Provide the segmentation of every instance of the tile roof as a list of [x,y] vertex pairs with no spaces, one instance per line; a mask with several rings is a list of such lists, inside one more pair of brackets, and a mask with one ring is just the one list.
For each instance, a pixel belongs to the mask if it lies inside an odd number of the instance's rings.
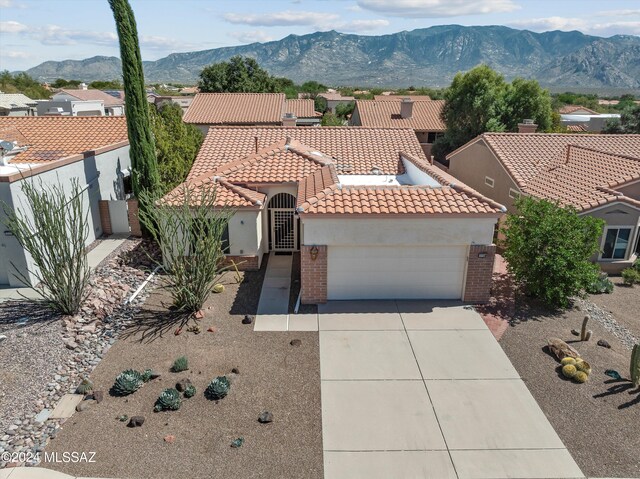
[[510,174],[518,185],[522,188],[540,172],[548,169],[568,145],[580,146],[614,154],[635,157],[640,157],[640,135],[625,134],[621,135],[591,134],[502,133],[484,133],[448,155],[448,159],[472,144],[482,140],[491,149],[496,157]]
[[113,96],[100,90],[94,89],[89,89],[85,90],[81,89],[61,89],[58,93],[64,93],[83,101],[92,101],[99,100],[103,101],[105,107],[117,106],[121,106],[124,104],[122,99]]
[[584,125],[567,125],[566,128],[568,132],[575,133],[587,132],[588,131],[585,127]]
[[313,99],[287,99],[285,102],[285,109],[284,113],[292,113],[298,118],[313,118],[322,117],[322,114],[316,111],[315,110],[315,103]]
[[573,113],[577,111],[585,111],[593,115],[598,115],[599,113],[595,111],[585,107],[578,105],[565,105],[559,109],[559,113],[562,114],[569,114]]
[[615,188],[630,182],[640,180],[640,155],[636,158],[608,153],[575,145],[567,145],[550,168],[540,173],[528,183],[525,189],[526,193],[539,198],[557,200],[564,205],[571,205],[580,210],[586,210],[615,201],[630,201],[640,207],[640,201],[622,196]]
[[211,194],[215,191],[215,199],[214,206],[220,208],[226,207],[235,209],[260,208],[265,203],[266,195],[262,193],[235,185],[225,180],[214,175],[206,175],[186,182],[178,186],[164,196],[160,201],[161,204],[170,205],[182,205],[187,197],[191,206],[197,206],[201,204],[204,194]]
[[323,190],[300,205],[298,211],[302,214],[396,214],[434,215],[485,214],[497,217],[503,213],[501,209],[469,193],[447,186],[436,188],[420,186],[347,186],[333,185]]
[[392,94],[386,95],[374,95],[374,101],[400,101],[404,98],[409,98],[415,101],[429,101],[432,99],[427,95],[396,95]]
[[441,117],[441,115],[444,105],[444,100],[416,101],[413,104],[413,109],[411,118],[402,118],[400,115],[400,101],[356,100],[356,106],[360,119],[361,125],[367,127],[392,128],[409,128],[420,131],[444,131],[447,127]]
[[128,141],[126,118],[122,116],[76,117],[60,117],[56,116],[26,117],[0,117],[0,132],[4,131],[11,134],[19,133],[29,146],[26,150],[12,157],[11,163],[43,163]]
[[244,184],[267,183],[298,182],[318,169],[332,162],[331,158],[295,140],[288,142],[284,140],[269,146],[247,157],[220,166],[213,172],[218,175],[223,176],[231,182]]
[[355,98],[352,96],[344,96],[339,93],[332,93],[326,92],[328,93],[320,93],[317,95],[324,98],[328,101],[353,101]]
[[316,170],[301,181],[298,186],[296,201],[296,206],[299,207],[305,202],[319,194],[327,188],[339,183],[339,180],[334,165],[328,165]]
[[378,167],[383,174],[400,174],[405,171],[399,156],[401,151],[426,161],[426,157],[413,131],[408,129],[395,129],[340,127],[321,127],[317,128],[301,127],[216,127],[210,128],[188,177],[195,177],[217,169],[223,164],[243,159],[254,153],[284,140],[288,137],[335,159],[336,167],[339,174],[369,174],[373,166]]
[[285,94],[281,93],[197,93],[182,120],[187,123],[212,125],[267,124],[280,125],[284,111]]
[[0,108],[10,110],[14,108],[26,108],[36,106],[37,102],[31,99],[25,95],[21,93],[16,93],[10,94],[4,93],[0,93]]

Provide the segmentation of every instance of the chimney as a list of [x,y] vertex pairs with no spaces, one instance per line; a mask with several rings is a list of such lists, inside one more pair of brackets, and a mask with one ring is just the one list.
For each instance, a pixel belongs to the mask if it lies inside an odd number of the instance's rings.
[[285,113],[282,119],[282,126],[296,126],[297,117],[292,113]]
[[538,125],[534,123],[535,122],[531,119],[524,119],[523,122],[518,124],[518,132],[521,133],[535,133]]
[[413,105],[414,101],[409,98],[402,98],[401,102],[400,103],[400,115],[402,119],[410,118],[412,117],[412,113]]
[[87,90],[88,88],[87,84],[83,82],[82,81],[79,86],[81,90]]

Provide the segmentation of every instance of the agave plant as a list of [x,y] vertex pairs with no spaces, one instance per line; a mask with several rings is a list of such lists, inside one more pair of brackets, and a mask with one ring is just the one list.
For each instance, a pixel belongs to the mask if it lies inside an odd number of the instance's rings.
[[181,400],[179,392],[173,388],[168,388],[163,391],[158,398],[155,404],[154,409],[156,412],[164,410],[178,410],[181,405]]
[[205,395],[209,398],[213,400],[219,400],[224,398],[228,394],[231,384],[226,376],[219,376],[212,380],[208,386],[205,391]]
[[131,394],[138,390],[144,383],[142,374],[137,371],[129,368],[118,375],[112,388],[113,395],[123,396]]

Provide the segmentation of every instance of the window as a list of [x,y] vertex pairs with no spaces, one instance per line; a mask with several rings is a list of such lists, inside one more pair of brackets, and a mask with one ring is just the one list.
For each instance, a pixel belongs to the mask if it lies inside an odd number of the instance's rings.
[[485,184],[490,187],[493,188],[494,186],[494,179],[487,176],[485,178]]
[[513,199],[516,199],[520,197],[520,193],[516,190],[511,188],[509,190],[509,197]]
[[439,138],[443,136],[443,133],[435,132],[427,132],[427,143],[433,143]]
[[630,240],[632,228],[630,227],[614,227],[614,228],[605,228],[605,237],[601,259],[625,259]]

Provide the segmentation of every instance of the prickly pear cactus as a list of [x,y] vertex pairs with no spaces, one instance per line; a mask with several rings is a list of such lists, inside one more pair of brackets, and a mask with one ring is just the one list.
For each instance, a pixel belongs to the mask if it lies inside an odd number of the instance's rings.
[[154,411],[158,412],[164,410],[178,410],[181,405],[181,400],[179,392],[173,388],[168,388],[163,391],[158,398],[156,402],[154,407]]
[[228,393],[231,385],[229,381],[226,376],[220,376],[212,380],[205,391],[205,395],[209,398],[213,400],[218,400],[224,398]]
[[194,397],[197,391],[194,385],[188,385],[185,390],[184,392],[184,396],[185,398],[189,398]]
[[635,387],[640,387],[640,343],[635,345],[632,351],[631,361],[630,366],[630,377],[632,382]]
[[132,369],[128,369],[118,375],[112,388],[112,392],[116,395],[123,396],[131,394],[138,390],[144,383],[141,373]]
[[175,360],[171,370],[174,372],[180,372],[185,371],[189,369],[188,364],[188,360],[186,356],[181,356]]

